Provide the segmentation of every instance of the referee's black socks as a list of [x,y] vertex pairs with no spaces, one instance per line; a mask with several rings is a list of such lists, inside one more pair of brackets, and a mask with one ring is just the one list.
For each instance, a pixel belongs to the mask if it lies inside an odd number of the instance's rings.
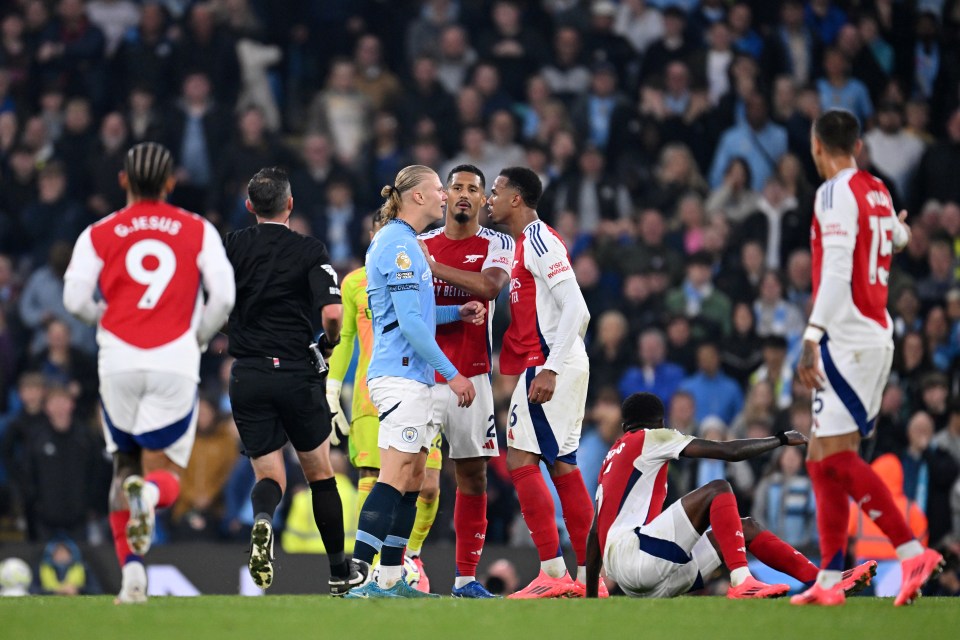
[[274,480],[269,478],[265,478],[258,481],[253,488],[251,495],[252,506],[255,519],[266,519],[272,523],[276,509],[282,498],[282,491],[280,485]]
[[323,542],[329,561],[332,575],[342,578],[348,577],[351,572],[344,553],[344,529],[342,501],[338,492],[335,477],[322,480],[314,481],[309,484],[312,496],[312,503],[315,521]]

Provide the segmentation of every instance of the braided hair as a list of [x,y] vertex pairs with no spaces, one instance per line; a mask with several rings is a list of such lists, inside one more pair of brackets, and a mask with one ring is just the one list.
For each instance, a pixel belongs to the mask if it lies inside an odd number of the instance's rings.
[[159,199],[163,193],[165,186],[173,171],[173,156],[165,146],[154,142],[144,142],[134,146],[127,152],[124,162],[124,170],[126,174],[130,191],[137,197],[147,199]]

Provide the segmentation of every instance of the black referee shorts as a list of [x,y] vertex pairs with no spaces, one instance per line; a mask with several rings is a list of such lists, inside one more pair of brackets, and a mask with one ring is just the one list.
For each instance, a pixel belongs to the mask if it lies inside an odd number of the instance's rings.
[[276,369],[271,358],[240,358],[232,366],[229,391],[233,415],[246,456],[256,458],[281,449],[289,439],[296,451],[311,451],[324,442],[331,433],[331,419],[325,396],[324,380],[308,361],[283,361]]

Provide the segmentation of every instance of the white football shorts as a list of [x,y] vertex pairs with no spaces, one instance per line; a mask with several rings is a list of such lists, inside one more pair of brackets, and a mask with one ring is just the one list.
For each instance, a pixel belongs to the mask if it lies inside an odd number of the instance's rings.
[[379,413],[378,447],[382,449],[394,448],[399,451],[409,453],[418,453],[422,450],[428,451],[433,441],[439,433],[439,426],[434,422],[433,399],[431,387],[423,383],[405,378],[392,376],[382,376],[369,381],[369,394]]
[[181,467],[187,467],[196,433],[198,397],[197,383],[193,378],[168,372],[128,371],[100,376],[100,394],[104,436],[108,452],[136,453],[141,449],[163,451],[170,460]]
[[476,396],[470,407],[465,408],[458,406],[458,399],[447,384],[436,384],[432,389],[434,421],[441,429],[449,445],[449,458],[460,459],[482,457],[496,457],[499,453],[495,424],[493,395],[490,374],[482,374],[469,378],[476,391]]
[[537,454],[550,465],[558,460],[571,464],[576,464],[576,454],[579,444],[589,381],[589,364],[586,357],[569,359],[557,376],[555,391],[552,400],[543,404],[531,404],[528,400],[528,389],[535,376],[541,371],[543,367],[530,367],[519,379],[512,397],[507,436],[508,446],[519,450]]
[[676,501],[647,525],[619,533],[616,539],[608,541],[604,559],[607,575],[614,579],[627,595],[650,598],[665,598],[674,597],[702,587],[703,583],[722,564],[719,555],[706,535],[697,532],[684,511],[680,501]]
[[873,433],[883,394],[890,373],[894,350],[892,345],[850,347],[824,337],[820,346],[820,373],[825,382],[823,390],[815,391],[812,401],[813,417],[812,432],[819,437],[836,436],[859,432],[862,437],[867,437]]

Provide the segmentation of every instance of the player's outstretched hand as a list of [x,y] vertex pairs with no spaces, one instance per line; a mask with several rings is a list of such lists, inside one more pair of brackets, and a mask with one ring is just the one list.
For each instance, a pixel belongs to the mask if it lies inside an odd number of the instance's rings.
[[418,243],[427,261],[432,270],[435,262],[427,246],[423,240],[418,239]]
[[788,430],[783,433],[787,440],[785,447],[786,446],[800,446],[808,443],[808,438],[801,433],[795,430]]
[[819,358],[818,345],[810,340],[804,340],[801,353],[796,370],[797,377],[801,383],[807,388],[811,390],[822,390],[824,381],[819,371]]
[[449,387],[456,395],[458,399],[458,406],[465,408],[470,407],[476,395],[475,389],[471,381],[459,373],[455,377],[448,382]]
[[906,231],[906,241],[899,245],[895,242],[894,245],[894,252],[898,253],[904,250],[907,246],[911,238],[912,232],[909,225],[905,222],[908,216],[907,210],[901,210],[898,215],[898,220],[903,230]]
[[486,306],[482,303],[475,300],[465,303],[459,307],[459,313],[462,321],[469,324],[481,325],[485,322]]
[[543,369],[535,377],[531,383],[528,395],[529,402],[533,404],[543,404],[549,402],[555,393],[557,373],[551,370]]

